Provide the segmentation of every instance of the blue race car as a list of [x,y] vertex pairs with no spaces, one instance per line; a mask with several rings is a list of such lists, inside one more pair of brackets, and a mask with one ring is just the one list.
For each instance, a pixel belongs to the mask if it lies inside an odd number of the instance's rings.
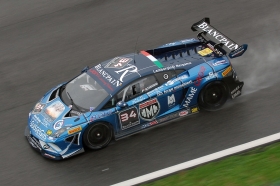
[[244,83],[239,80],[226,54],[231,58],[240,56],[247,50],[247,44],[239,45],[211,26],[209,18],[205,18],[192,25],[192,31],[198,31],[197,39],[186,39],[169,43],[153,49],[116,57],[101,63],[91,68],[87,67],[83,69],[81,74],[66,83],[62,83],[45,94],[29,113],[28,124],[25,131],[25,135],[33,148],[37,150],[46,158],[58,160],[64,159],[83,152],[85,148],[96,150],[106,147],[110,142],[158,125],[168,121],[198,113],[200,109],[211,111],[221,108],[228,99],[233,99],[241,95],[241,90]]

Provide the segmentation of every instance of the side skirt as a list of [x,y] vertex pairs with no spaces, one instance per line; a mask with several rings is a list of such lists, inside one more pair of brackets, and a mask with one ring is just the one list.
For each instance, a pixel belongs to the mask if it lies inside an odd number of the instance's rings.
[[168,122],[179,120],[187,116],[188,116],[199,113],[199,108],[198,106],[194,106],[189,108],[184,108],[180,110],[164,116],[158,118],[152,121],[145,123],[141,124],[140,123],[141,127],[137,127],[135,130],[131,131],[131,130],[126,133],[118,134],[120,135],[115,135],[115,140],[117,141],[124,138],[149,129],[154,127],[159,126],[163,124],[170,123]]

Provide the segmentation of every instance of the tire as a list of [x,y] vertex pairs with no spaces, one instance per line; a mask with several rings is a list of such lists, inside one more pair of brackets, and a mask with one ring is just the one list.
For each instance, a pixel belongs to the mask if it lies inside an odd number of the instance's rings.
[[226,85],[223,82],[219,81],[215,81],[206,85],[201,91],[199,95],[199,98],[198,103],[200,107],[201,108],[208,111],[214,111],[219,109],[224,105],[228,98],[228,93]]
[[104,148],[109,144],[113,137],[113,132],[110,125],[106,123],[99,122],[97,123],[91,124],[85,131],[83,135],[83,141],[86,147],[93,150],[96,150]]

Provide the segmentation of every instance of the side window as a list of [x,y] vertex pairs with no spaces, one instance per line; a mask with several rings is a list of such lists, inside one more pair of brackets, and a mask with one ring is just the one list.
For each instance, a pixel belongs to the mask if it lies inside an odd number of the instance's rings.
[[186,71],[183,69],[180,69],[176,70],[176,72],[177,76]]
[[157,87],[159,84],[154,76],[155,75],[151,75],[140,79],[140,80],[135,81],[129,85],[127,86],[115,96],[109,100],[103,108],[104,109],[106,109],[114,107],[117,103],[118,102],[122,100],[127,101],[131,100],[132,99]]
[[115,106],[117,102],[115,97],[112,98],[105,104],[101,110],[106,109],[107,109],[111,108]]
[[129,85],[122,91],[117,95],[117,98],[121,100],[127,101],[132,99],[144,93],[145,93],[158,86],[159,84],[156,79],[152,74],[151,76],[149,76],[142,78],[141,79],[134,82]]
[[156,73],[155,75],[157,79],[161,85],[168,81],[174,77],[178,76],[177,75],[175,70],[169,70],[171,71],[167,71]]
[[184,69],[180,69],[176,70],[173,70],[161,72],[155,74],[156,77],[160,84],[161,85],[165,83],[171,79],[175,77],[185,71]]

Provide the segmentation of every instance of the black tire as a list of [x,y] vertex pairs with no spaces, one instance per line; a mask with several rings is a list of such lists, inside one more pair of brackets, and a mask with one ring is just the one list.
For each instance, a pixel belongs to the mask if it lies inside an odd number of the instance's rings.
[[109,144],[113,137],[113,132],[110,125],[106,123],[99,122],[97,123],[91,124],[85,131],[83,135],[83,141],[85,146],[90,149],[95,150],[101,149],[105,147]]
[[228,93],[226,85],[223,82],[219,81],[215,81],[206,85],[201,91],[199,95],[199,99],[198,101],[200,108],[201,108],[208,111],[214,111],[219,109],[224,105],[228,98]]

